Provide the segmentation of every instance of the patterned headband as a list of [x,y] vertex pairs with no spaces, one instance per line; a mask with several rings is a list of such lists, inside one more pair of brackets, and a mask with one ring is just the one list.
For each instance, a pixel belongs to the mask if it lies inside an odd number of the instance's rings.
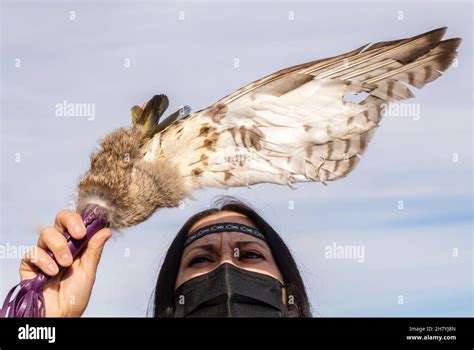
[[190,244],[200,238],[206,235],[214,233],[229,232],[238,232],[248,234],[255,237],[260,239],[266,241],[265,236],[257,229],[243,224],[237,223],[219,223],[205,226],[195,231],[189,235],[185,242],[184,247],[188,246]]

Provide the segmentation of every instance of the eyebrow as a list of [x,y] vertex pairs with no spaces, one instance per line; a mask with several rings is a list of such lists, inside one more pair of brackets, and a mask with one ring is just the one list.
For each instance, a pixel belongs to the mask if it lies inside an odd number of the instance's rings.
[[258,241],[238,241],[237,243],[236,241],[236,246],[241,247],[243,247],[242,248],[251,244],[255,244],[259,246],[264,249],[267,249],[268,247],[262,243],[261,243]]
[[[215,244],[211,243],[207,243],[209,244],[204,244],[192,247],[183,255],[183,258],[187,257],[193,250],[201,249],[209,251],[211,251],[215,250]],[[268,251],[268,247],[261,243],[257,241],[238,241],[234,244],[239,248],[243,248],[248,245],[255,244]]]

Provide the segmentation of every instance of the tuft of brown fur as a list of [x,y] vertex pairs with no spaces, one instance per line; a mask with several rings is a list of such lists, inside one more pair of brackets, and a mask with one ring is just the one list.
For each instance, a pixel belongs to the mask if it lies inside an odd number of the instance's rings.
[[143,132],[137,127],[119,129],[107,135],[101,142],[101,149],[91,155],[91,169],[79,180],[78,191],[78,210],[81,211],[89,205],[100,205],[106,209],[109,220],[109,226],[114,229],[124,228],[135,225],[145,220],[153,214],[157,209],[167,207],[176,207],[188,194],[178,170],[164,156],[151,163],[143,160],[144,153],[141,148],[143,141]]

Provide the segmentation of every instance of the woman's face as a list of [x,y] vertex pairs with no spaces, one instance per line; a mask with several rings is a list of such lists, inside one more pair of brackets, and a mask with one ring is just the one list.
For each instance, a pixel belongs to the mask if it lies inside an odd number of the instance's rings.
[[[211,233],[196,240],[184,249],[176,282],[175,289],[185,282],[197,276],[207,273],[225,263],[232,264],[239,268],[272,276],[284,284],[283,279],[273,257],[270,249],[266,242],[262,240],[247,234],[238,232]],[[245,216],[239,213],[228,211],[222,211],[202,219],[195,223],[191,228],[189,232],[191,233],[202,227],[207,225],[225,222],[240,223],[256,228],[254,224]]]

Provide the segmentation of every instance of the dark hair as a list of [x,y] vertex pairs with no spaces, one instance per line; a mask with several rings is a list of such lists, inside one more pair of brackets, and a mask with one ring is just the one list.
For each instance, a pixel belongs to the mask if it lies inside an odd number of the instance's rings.
[[291,296],[293,302],[287,303],[287,305],[290,317],[311,317],[311,313],[308,299],[302,279],[296,264],[287,246],[277,233],[253,208],[232,197],[226,196],[218,199],[215,203],[214,207],[197,213],[188,219],[179,231],[168,250],[159,274],[154,291],[153,317],[173,317],[175,304],[175,284],[180,265],[182,255],[184,248],[184,244],[190,229],[195,223],[204,218],[221,211],[233,211],[244,215],[252,221],[256,226],[265,236],[278,268],[284,280],[288,296]]

